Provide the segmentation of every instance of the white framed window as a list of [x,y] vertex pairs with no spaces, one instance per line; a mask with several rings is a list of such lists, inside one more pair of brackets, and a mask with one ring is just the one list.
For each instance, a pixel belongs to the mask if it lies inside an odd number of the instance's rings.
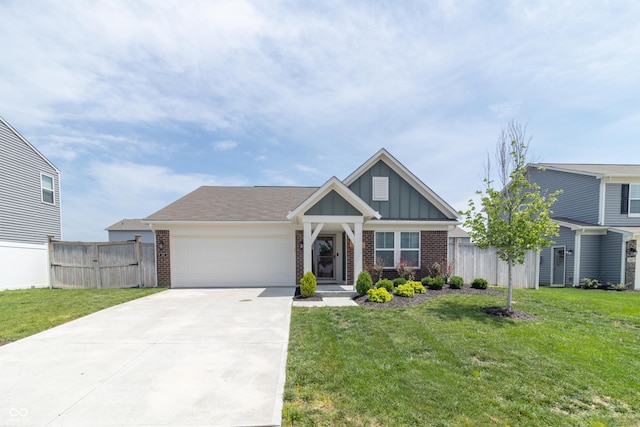
[[415,268],[420,268],[420,232],[375,232],[375,259],[376,263],[381,260],[385,268],[394,268],[402,262],[406,262],[407,266]]
[[55,204],[54,178],[41,172],[41,201],[45,203],[51,204]]
[[389,178],[385,177],[374,176],[372,179],[372,201],[388,201],[389,197]]
[[629,208],[628,212],[629,216],[640,216],[640,184],[629,184]]

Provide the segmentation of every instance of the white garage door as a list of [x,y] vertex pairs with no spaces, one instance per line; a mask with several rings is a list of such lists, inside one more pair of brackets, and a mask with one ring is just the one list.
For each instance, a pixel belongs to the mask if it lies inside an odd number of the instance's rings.
[[248,236],[219,237],[181,236],[171,236],[171,253],[172,287],[251,287],[274,286],[295,286],[295,251],[293,235],[272,235],[262,237]]

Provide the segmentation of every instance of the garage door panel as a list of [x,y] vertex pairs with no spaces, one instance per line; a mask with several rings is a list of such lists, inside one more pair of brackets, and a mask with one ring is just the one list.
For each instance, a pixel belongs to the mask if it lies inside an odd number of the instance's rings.
[[284,235],[280,236],[256,237],[192,237],[178,236],[171,240],[172,250],[172,286],[177,287],[201,287],[272,286],[290,286],[295,284],[295,252],[293,236]]

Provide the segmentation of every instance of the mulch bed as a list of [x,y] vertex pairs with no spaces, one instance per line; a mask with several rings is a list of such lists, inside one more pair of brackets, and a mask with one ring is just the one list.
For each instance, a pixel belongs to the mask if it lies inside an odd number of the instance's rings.
[[[467,287],[460,289],[443,288],[442,290],[429,290],[424,294],[415,294],[413,298],[409,298],[396,296],[389,302],[385,303],[379,303],[368,301],[367,295],[355,297],[354,300],[358,305],[374,308],[395,308],[406,307],[422,303],[430,299],[445,295],[468,294],[473,295],[506,296],[505,293],[492,289],[488,289],[484,290]],[[525,312],[514,310],[508,312],[505,307],[486,307],[481,309],[484,313],[495,316],[508,318],[516,320],[530,320],[535,319],[535,316]]]
[[508,311],[505,307],[501,307],[494,306],[490,307],[486,307],[482,308],[483,312],[489,315],[517,320],[532,320],[536,319],[536,316],[519,310],[514,310]]
[[368,301],[367,295],[355,297],[354,300],[357,304],[368,307],[377,308],[391,308],[406,307],[422,303],[423,302],[436,297],[446,295],[467,294],[478,295],[501,296],[505,296],[504,292],[502,292],[492,289],[488,289],[484,290],[467,287],[463,287],[462,289],[443,288],[442,290],[427,290],[425,294],[415,294],[413,298],[402,297],[394,295],[393,299],[386,303],[379,303]]

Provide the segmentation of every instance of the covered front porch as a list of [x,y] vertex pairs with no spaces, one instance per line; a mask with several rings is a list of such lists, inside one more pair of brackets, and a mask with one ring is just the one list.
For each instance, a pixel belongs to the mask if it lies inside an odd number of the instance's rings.
[[313,272],[319,284],[335,284],[354,285],[358,273],[363,270],[363,224],[373,218],[380,219],[380,215],[336,178],[334,176],[295,209],[288,214],[287,218],[296,224],[302,224],[302,230],[296,230],[296,275],[297,281],[305,272]]
[[301,277],[305,272],[312,271],[316,277],[318,285],[354,285],[358,274],[363,268],[363,245],[362,228],[364,221],[363,216],[305,216],[303,220],[303,229],[296,232],[296,276]]

